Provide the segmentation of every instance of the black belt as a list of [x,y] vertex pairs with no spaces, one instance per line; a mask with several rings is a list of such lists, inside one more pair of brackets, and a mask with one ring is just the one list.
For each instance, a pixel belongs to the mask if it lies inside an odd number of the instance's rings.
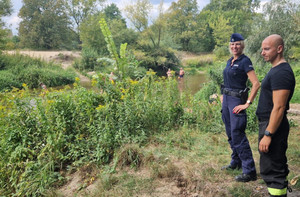
[[[226,88],[223,89],[223,94],[226,94],[227,95],[236,97],[241,98],[242,94],[239,92],[234,91]],[[242,91],[241,89],[240,91]]]
[[240,98],[248,97],[248,93],[249,89],[247,86],[245,89],[233,89],[224,87],[223,83],[221,86],[221,93],[224,94],[231,96],[232,96]]

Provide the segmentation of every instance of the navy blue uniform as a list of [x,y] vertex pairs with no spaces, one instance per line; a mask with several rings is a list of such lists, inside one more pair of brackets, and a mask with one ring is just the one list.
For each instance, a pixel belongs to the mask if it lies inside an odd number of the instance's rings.
[[259,142],[264,136],[264,132],[268,125],[271,113],[273,106],[272,94],[273,90],[279,90],[281,89],[290,90],[290,94],[288,100],[286,104],[286,110],[280,125],[272,137],[271,143],[269,147],[269,152],[267,153],[260,152],[260,173],[262,177],[266,183],[269,191],[272,195],[272,192],[278,193],[278,196],[283,193],[282,197],[286,195],[286,190],[288,183],[286,178],[289,172],[287,163],[286,152],[288,145],[287,141],[289,133],[289,125],[288,120],[286,116],[286,112],[289,108],[289,102],[292,97],[294,91],[295,83],[295,79],[293,71],[288,63],[282,63],[277,66],[272,68],[265,77],[263,81],[262,80],[261,92],[257,109],[256,114],[259,120]]
[[[253,158],[252,152],[247,138],[245,132],[246,127],[247,123],[247,119],[246,110],[242,111],[238,114],[233,114],[233,108],[238,105],[245,104],[245,101],[242,101],[242,99],[234,96],[223,94],[222,113],[222,119],[225,125],[226,133],[228,137],[228,141],[230,145],[232,150],[231,161],[231,166],[241,166],[244,174],[256,174],[255,164]],[[247,73],[252,70],[254,70],[251,60],[243,54],[236,60],[231,64],[233,57],[228,60],[226,67],[223,72],[224,84],[225,88],[229,90],[244,90],[246,87],[246,83],[248,79]]]

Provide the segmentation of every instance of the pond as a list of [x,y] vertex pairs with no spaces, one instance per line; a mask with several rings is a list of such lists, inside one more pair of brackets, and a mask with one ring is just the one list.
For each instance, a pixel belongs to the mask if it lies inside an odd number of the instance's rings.
[[183,81],[179,79],[178,80],[178,86],[180,90],[188,91],[189,92],[193,95],[198,92],[201,88],[204,82],[205,83],[207,81],[205,73],[196,73],[198,74],[190,75],[185,75],[183,79]]

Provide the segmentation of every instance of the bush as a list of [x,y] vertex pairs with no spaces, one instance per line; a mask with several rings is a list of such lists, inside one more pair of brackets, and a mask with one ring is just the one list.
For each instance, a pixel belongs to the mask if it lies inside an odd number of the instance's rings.
[[60,66],[53,63],[47,63],[38,59],[34,59],[23,55],[18,54],[14,55],[0,55],[0,67],[1,71],[4,75],[1,74],[0,81],[2,82],[0,85],[0,91],[7,90],[11,90],[13,87],[22,88],[22,84],[25,83],[30,88],[38,88],[40,83],[43,82],[46,86],[51,87],[60,86],[73,83],[76,76],[75,71],[71,69],[63,70]]
[[221,46],[223,47],[219,47],[215,49],[214,48],[214,53],[218,59],[223,59],[224,57],[228,57],[230,54],[228,46]]
[[82,57],[79,64],[74,64],[76,65],[75,68],[78,68],[80,70],[90,71],[94,71],[95,69],[96,68],[101,67],[101,63],[96,60],[99,58],[99,54],[94,50],[89,48],[83,48],[82,51],[81,55]]
[[168,68],[172,68],[172,70],[177,70],[175,69],[179,64],[180,66],[180,62],[179,60],[176,56],[174,51],[172,49],[168,48],[157,48],[159,49],[154,49],[151,51],[146,52],[134,51],[134,55],[135,55],[137,60],[141,62],[141,66],[147,69],[147,70],[151,69],[155,71],[160,76],[166,75],[165,74]]
[[22,87],[22,83],[18,81],[18,80],[15,75],[10,72],[6,70],[2,70],[1,72],[0,70],[0,90],[4,91],[7,90],[11,90],[12,88],[13,87],[20,88]]

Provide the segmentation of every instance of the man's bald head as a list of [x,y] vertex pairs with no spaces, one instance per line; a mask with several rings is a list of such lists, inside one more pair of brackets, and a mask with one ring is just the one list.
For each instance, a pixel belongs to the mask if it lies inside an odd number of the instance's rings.
[[277,47],[281,45],[283,48],[284,50],[284,42],[281,36],[277,34],[273,34],[265,38],[263,42],[270,42],[273,46],[277,48]]
[[281,61],[285,61],[283,57],[284,45],[284,44],[283,40],[281,36],[277,34],[272,34],[264,39],[262,43],[262,50],[261,54],[267,62],[271,62],[273,66],[277,65],[277,63]]

